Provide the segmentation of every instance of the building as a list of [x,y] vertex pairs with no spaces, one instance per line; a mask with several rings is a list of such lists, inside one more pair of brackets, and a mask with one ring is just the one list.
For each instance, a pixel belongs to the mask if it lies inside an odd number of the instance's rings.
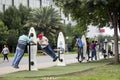
[[21,4],[28,7],[33,8],[38,8],[42,6],[50,6],[54,8],[60,12],[58,13],[60,13],[63,20],[62,22],[65,24],[71,23],[69,24],[75,24],[71,19],[70,15],[67,17],[65,17],[63,13],[62,13],[60,8],[59,8],[54,4],[53,0],[0,0],[0,11],[4,11],[5,10],[10,6],[16,6],[17,7]]

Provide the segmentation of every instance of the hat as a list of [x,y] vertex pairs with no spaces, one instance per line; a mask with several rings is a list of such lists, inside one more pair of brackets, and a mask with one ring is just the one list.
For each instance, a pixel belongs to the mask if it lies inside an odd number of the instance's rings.
[[44,34],[38,34],[38,38],[41,39],[42,39],[43,35]]

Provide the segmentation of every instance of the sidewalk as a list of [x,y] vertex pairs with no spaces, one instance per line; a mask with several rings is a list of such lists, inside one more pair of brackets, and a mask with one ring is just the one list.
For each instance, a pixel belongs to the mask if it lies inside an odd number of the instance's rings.
[[[8,59],[11,60],[9,62],[1,63],[0,66],[0,75],[7,74],[7,73],[11,73],[24,70],[28,70],[28,64],[27,59],[29,58],[25,57],[23,58],[25,59],[21,60],[20,66],[19,67],[21,68],[17,69],[16,69],[11,66],[12,60],[12,58]],[[37,59],[38,63],[37,66],[38,64],[38,69],[40,69],[50,67],[58,65],[57,64],[57,60],[56,62],[52,62],[51,58],[48,56],[41,56],[37,58],[38,60]],[[67,64],[76,63],[77,61],[75,58],[76,55],[65,55],[65,63]],[[0,57],[0,62],[2,60]],[[41,58],[41,62],[40,60]]]

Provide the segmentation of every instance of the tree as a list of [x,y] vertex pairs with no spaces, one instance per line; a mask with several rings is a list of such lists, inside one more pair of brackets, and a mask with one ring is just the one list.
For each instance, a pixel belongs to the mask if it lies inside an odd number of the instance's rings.
[[19,33],[25,32],[23,31],[27,29],[28,31],[29,27],[27,28],[25,27],[26,21],[27,23],[28,18],[30,15],[31,8],[29,8],[25,6],[24,7],[21,3],[19,6],[18,12],[19,10],[20,15],[19,15],[21,19],[21,27],[19,28],[20,30],[19,29],[20,32]]
[[9,30],[9,33],[7,37],[7,44],[9,45],[9,49],[12,53],[13,51],[14,53],[15,49],[18,39],[19,33],[18,35],[19,31],[17,30]]
[[29,14],[31,9],[26,7],[22,5],[20,5],[18,9],[14,6],[12,6],[8,7],[5,11],[0,13],[0,17],[1,15],[0,19],[4,22],[4,24],[7,28],[9,33],[7,37],[6,36],[7,41],[6,41],[8,45],[12,47],[10,47],[12,50],[12,53],[14,51],[13,48],[14,49],[17,43],[18,36],[22,34],[23,34],[24,30],[25,31],[29,29],[23,26],[27,23],[26,22],[28,19]]
[[4,17],[3,21],[8,28],[9,29],[19,30],[19,29],[21,26],[21,21],[20,14],[17,8],[12,6],[9,7],[9,8],[4,11]]
[[[118,27],[120,27],[120,1],[118,0],[54,0],[57,5],[62,8],[63,8],[64,11],[70,13],[73,19],[74,19],[79,23],[84,25],[84,28],[86,25],[86,27],[91,24],[93,25],[97,25],[98,27],[102,27],[107,26],[113,28],[114,28],[114,35],[115,51],[115,63],[119,63],[118,45],[118,30],[117,32]],[[82,25],[81,27],[83,27]]]
[[54,8],[48,7],[42,7],[35,9],[31,11],[31,16],[30,16],[27,24],[25,25],[30,26],[34,26],[35,27],[37,31],[42,32],[44,31],[44,35],[45,33],[48,37],[48,34],[50,37],[50,35],[54,36],[55,35],[61,30],[62,30],[63,24],[61,22],[62,19],[61,18],[58,12],[58,10],[57,12]]
[[7,42],[7,37],[9,33],[8,29],[0,19],[0,44],[6,44]]

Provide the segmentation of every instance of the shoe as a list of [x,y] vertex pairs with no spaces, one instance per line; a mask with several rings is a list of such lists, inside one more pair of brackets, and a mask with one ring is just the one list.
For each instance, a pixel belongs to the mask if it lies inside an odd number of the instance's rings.
[[19,69],[19,67],[17,66],[12,66],[14,67],[12,68]]
[[78,57],[75,58],[78,59]]
[[56,61],[58,57],[55,57],[53,60],[54,63]]

